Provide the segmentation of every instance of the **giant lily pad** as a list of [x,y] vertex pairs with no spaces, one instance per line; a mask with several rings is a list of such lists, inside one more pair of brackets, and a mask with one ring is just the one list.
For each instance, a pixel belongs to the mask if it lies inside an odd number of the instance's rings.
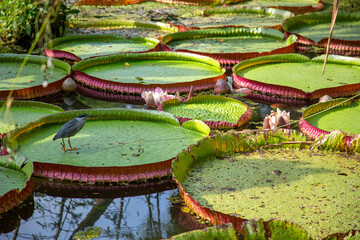
[[[62,90],[62,83],[70,72],[70,66],[66,63],[59,60],[38,56],[28,56],[21,54],[0,54],[0,100],[5,100],[10,94],[15,99],[26,99],[39,97],[57,93]],[[26,64],[23,67],[22,64]]]
[[319,0],[279,0],[275,1],[265,0],[253,0],[245,3],[248,6],[257,6],[274,8],[293,12],[295,14],[301,14],[310,12],[314,12],[322,10],[324,7],[323,1]]
[[89,30],[93,31],[97,33],[106,34],[112,34],[117,33],[117,34],[129,37],[134,36],[140,36],[157,38],[169,32],[176,32],[178,31],[177,27],[171,26],[170,24],[159,22],[142,21],[126,20],[113,19],[111,20],[105,19],[107,20],[100,19],[92,20],[88,20],[86,17],[83,21],[79,20],[71,22],[69,26],[75,27],[78,33],[87,34]]
[[[299,124],[300,130],[312,138],[317,138],[323,134],[328,134],[334,130],[339,130],[349,134],[360,134],[360,128],[358,123],[360,120],[360,101],[350,101],[343,98],[337,99],[312,105],[306,109],[303,114],[303,118]],[[351,139],[348,137],[348,141]]]
[[201,16],[197,16],[189,18],[186,18],[181,22],[185,25],[191,27],[195,27],[206,28],[211,27],[234,26],[257,27],[274,27],[278,26],[282,23],[284,19],[294,16],[294,14],[288,11],[271,8],[262,7],[244,6],[237,6],[233,7],[222,7],[210,8],[203,10]]
[[123,93],[140,94],[144,91],[154,90],[158,86],[169,93],[182,92],[188,92],[192,85],[196,91],[213,88],[218,79],[226,79],[226,76],[216,60],[206,57],[192,54],[169,52],[150,52],[148,53],[126,53],[88,59],[80,62],[74,65],[72,75],[75,81],[90,88],[116,93]]
[[113,35],[97,35],[80,35],[68,36],[54,39],[47,44],[47,49],[45,49],[45,54],[50,57],[61,58],[63,57],[68,59],[78,61],[90,57],[105,55],[123,52],[143,52],[151,50],[159,43],[159,40],[150,38],[137,37],[129,38]]
[[0,106],[2,106],[0,110],[0,133],[4,133],[14,129],[15,127],[23,125],[38,118],[51,114],[64,111],[63,109],[54,105],[39,102],[27,101],[12,101],[10,109],[6,109],[4,101],[0,101]]
[[0,157],[0,195],[0,214],[5,212],[17,206],[27,198],[32,193],[33,187],[33,183],[30,178],[33,170],[33,165],[31,162],[24,164],[24,162],[19,160],[11,160],[6,156],[2,156],[4,157]]
[[[286,19],[283,24],[283,27],[287,34],[291,34],[295,33],[299,36],[298,43],[305,45],[314,45],[320,47],[325,48],[327,44],[332,14],[328,12],[321,12],[319,13],[314,13],[296,16],[295,17]],[[345,12],[339,12],[337,16],[332,37],[333,39],[329,49],[334,52],[338,52],[349,55],[353,54],[358,55],[360,50],[360,37],[358,33],[360,32],[360,14],[357,14]]]
[[317,99],[324,95],[329,95],[333,97],[346,96],[356,94],[360,89],[360,63],[359,59],[334,55],[330,55],[327,64],[327,68],[324,75],[320,75],[324,59],[324,55],[310,59],[304,56],[297,54],[280,54],[250,59],[242,62],[236,65],[233,69],[233,78],[234,82],[237,87],[246,87],[262,93],[271,94],[285,97],[305,99]]
[[[360,223],[358,202],[353,200],[359,198],[359,156],[321,151],[314,152],[306,149],[279,149],[271,149],[271,144],[302,139],[297,135],[282,136],[277,133],[248,137],[243,135],[231,134],[220,135],[207,138],[192,146],[178,155],[172,166],[173,175],[177,182],[181,195],[188,206],[203,219],[207,219],[214,224],[232,223],[237,231],[243,232],[242,224],[246,219],[261,218],[266,221],[274,218],[291,221],[300,226],[314,239],[321,239],[330,234],[347,231],[357,227]],[[258,151],[253,151],[267,144],[268,148]]]
[[181,123],[192,119],[203,120],[211,129],[221,129],[238,128],[242,127],[251,119],[252,113],[250,108],[245,104],[239,101],[230,98],[219,96],[202,95],[194,97],[185,102],[181,102],[175,98],[162,103],[161,109],[167,112],[173,113],[178,118]]
[[[209,134],[209,127],[200,121],[193,121],[181,127],[175,117],[171,114],[163,112],[127,109],[91,109],[84,111],[71,111],[49,115],[9,132],[4,139],[4,144],[19,156],[23,156],[30,160],[34,161],[34,175],[53,179],[77,181],[90,183],[99,182],[129,182],[160,178],[170,174],[171,159],[175,157],[176,153]],[[89,114],[99,116],[94,120],[89,120],[81,131],[71,139],[72,146],[80,150],[64,152],[61,148],[60,140],[53,142],[53,138],[55,134],[65,122],[85,112]]]
[[260,56],[283,53],[291,53],[295,51],[294,47],[296,40],[296,36],[289,37],[287,41],[283,41],[283,33],[277,30],[268,28],[216,28],[212,29],[195,30],[191,31],[181,32],[166,35],[162,38],[161,42],[171,49],[180,52],[190,52],[211,57],[219,61],[223,67],[227,67],[231,69],[235,64],[243,60]]

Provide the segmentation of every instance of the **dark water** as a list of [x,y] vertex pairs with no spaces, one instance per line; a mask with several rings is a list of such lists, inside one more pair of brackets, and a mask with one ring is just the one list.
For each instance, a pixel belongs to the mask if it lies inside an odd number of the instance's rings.
[[[34,178],[34,191],[32,196],[19,207],[0,217],[0,239],[87,239],[85,238],[75,238],[80,234],[95,232],[91,235],[95,239],[159,239],[168,238],[183,232],[206,227],[206,225],[200,222],[192,215],[181,210],[181,203],[175,183],[170,179],[166,179],[159,182],[132,184],[128,186],[89,186],[72,183],[51,182],[43,179]],[[125,108],[146,108],[139,98],[125,100],[129,103],[124,103],[124,99],[116,99],[106,95],[97,96],[98,100],[75,94],[63,96],[57,96],[39,100],[60,106],[66,110],[77,109],[114,107]],[[253,118],[249,128],[255,128],[261,125],[262,119],[272,110],[268,104],[256,103],[242,98],[238,99],[249,104],[253,112]],[[294,109],[291,113],[291,119],[300,119],[301,113]],[[294,103],[290,106],[295,107]]]

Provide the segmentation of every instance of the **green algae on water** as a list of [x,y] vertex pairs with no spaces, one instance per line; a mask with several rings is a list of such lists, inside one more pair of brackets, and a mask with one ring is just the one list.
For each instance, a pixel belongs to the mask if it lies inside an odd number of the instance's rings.
[[261,218],[268,220],[274,218],[292,221],[304,228],[314,239],[319,239],[334,233],[343,232],[360,227],[360,167],[360,156],[336,153],[314,152],[306,150],[272,150],[241,154],[236,154],[224,159],[214,159],[201,162],[192,169],[184,180],[183,185],[188,193],[204,207],[208,207],[214,210],[246,219]]

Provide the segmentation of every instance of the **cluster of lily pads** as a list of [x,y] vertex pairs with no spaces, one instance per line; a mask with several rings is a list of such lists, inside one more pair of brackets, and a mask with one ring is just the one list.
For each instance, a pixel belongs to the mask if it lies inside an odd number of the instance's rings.
[[[126,27],[167,31],[160,39],[147,37],[130,37],[117,34],[96,34],[67,36],[50,41],[43,52],[44,56],[13,54],[0,54],[0,127],[1,140],[0,177],[0,214],[7,212],[25,200],[32,192],[34,183],[31,176],[62,182],[80,182],[88,185],[141,183],[172,177],[177,184],[183,201],[196,215],[216,226],[203,231],[197,231],[173,237],[173,239],[187,239],[192,235],[199,238],[219,238],[236,239],[236,234],[241,234],[247,239],[359,239],[359,175],[360,129],[355,123],[359,122],[360,60],[352,56],[360,56],[360,15],[339,13],[343,39],[335,39],[330,48],[336,55],[329,55],[326,74],[320,75],[324,56],[309,58],[302,51],[323,53],[328,39],[319,39],[331,22],[331,15],[323,12],[300,15],[295,14],[319,11],[324,7],[320,0],[317,5],[296,7],[283,6],[259,7],[235,5],[213,7],[202,10],[196,17],[209,20],[216,15],[218,22],[211,26],[202,23],[185,25],[134,21],[125,19],[81,21],[70,23],[72,27]],[[239,92],[243,98],[272,99],[276,103],[289,103],[318,101],[324,94],[336,99],[317,103],[306,108],[299,123],[299,131],[278,128],[290,128],[290,116],[284,111],[271,112],[261,129],[245,130],[253,114],[250,107],[237,99]],[[86,109],[66,111],[57,106],[29,100],[70,92],[110,101],[122,100],[155,109]],[[84,113],[97,116],[88,120],[83,130],[72,138],[72,142],[79,150],[65,152],[53,138],[63,124]],[[242,13],[280,19],[281,25],[245,26],[238,20]],[[82,1],[78,4],[101,4],[105,1]],[[221,24],[225,18],[233,18],[235,23]],[[140,1],[111,1],[122,4],[132,4]]]

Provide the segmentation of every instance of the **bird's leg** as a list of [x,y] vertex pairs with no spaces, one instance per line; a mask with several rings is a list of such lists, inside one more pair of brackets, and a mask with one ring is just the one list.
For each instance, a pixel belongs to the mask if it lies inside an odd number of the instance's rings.
[[61,150],[65,150],[63,151],[66,152],[64,140],[62,137],[62,144],[61,142],[62,148]]
[[71,145],[70,140],[70,136],[68,139],[68,144],[69,142],[70,149],[66,149],[69,151],[77,150],[80,148],[73,148]]

